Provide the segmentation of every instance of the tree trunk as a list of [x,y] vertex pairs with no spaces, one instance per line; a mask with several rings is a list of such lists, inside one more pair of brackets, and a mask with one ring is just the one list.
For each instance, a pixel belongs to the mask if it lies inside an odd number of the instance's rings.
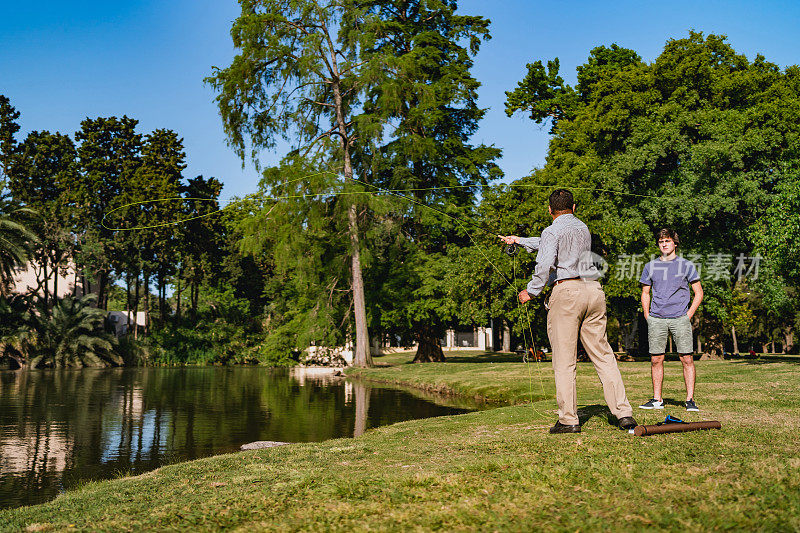
[[503,327],[502,350],[504,352],[511,352],[511,330],[508,321],[505,319],[503,319]]
[[139,297],[140,287],[140,281],[138,271],[136,275],[136,280],[134,300],[134,309],[133,313],[134,321],[134,339],[138,339],[138,330],[139,332],[138,323],[138,310],[140,295]]
[[44,281],[43,288],[43,297],[45,313],[49,315],[49,294],[48,279],[47,260],[47,256],[44,254],[42,264],[42,273]]
[[126,273],[126,305],[127,327],[127,332],[130,332],[131,322],[131,279],[130,273]]
[[773,354],[775,353],[775,344],[774,339],[772,339],[770,345],[770,353]]
[[740,354],[738,346],[738,342],[736,334],[735,326],[731,325],[731,332],[733,344],[733,351],[736,355]]
[[794,330],[790,327],[785,330],[784,335],[784,353],[793,353],[794,345]]
[[181,318],[181,283],[180,285],[181,280],[181,276],[182,270],[179,270],[176,280],[176,318],[179,322]]
[[101,270],[100,275],[98,291],[97,307],[102,309],[106,309],[106,288],[108,280],[107,277],[107,273]]
[[[77,297],[78,275],[78,270],[77,265],[74,265],[74,272],[73,293],[73,297]],[[85,295],[85,290],[84,289],[84,294],[81,296]]]
[[156,274],[157,294],[157,299],[156,303],[157,305],[158,315],[157,326],[161,327],[164,319],[163,314],[162,286],[162,279],[161,270],[159,269]]
[[[355,343],[354,366],[359,367],[372,367],[372,362],[366,316],[364,288],[360,258],[360,249],[356,206],[353,202],[348,209],[348,229],[351,246],[351,268],[356,336]],[[340,142],[343,152],[344,175],[346,183],[353,183],[353,172],[350,151],[350,139],[348,135],[340,86],[337,72],[337,76],[332,86],[334,97],[336,118],[338,126]],[[336,65],[334,61],[334,70]]]
[[53,302],[54,305],[58,300],[58,283],[59,271],[58,266],[60,262],[54,259],[59,257],[57,248],[54,254],[53,266],[52,270],[54,274]]
[[150,330],[150,298],[149,289],[150,273],[145,269],[143,278],[144,298],[144,311],[145,315],[144,320],[144,333],[145,337],[149,336]]
[[439,341],[439,337],[435,333],[432,328],[425,326],[421,326],[417,331],[418,348],[413,361],[414,363],[421,362],[445,362],[445,357]]

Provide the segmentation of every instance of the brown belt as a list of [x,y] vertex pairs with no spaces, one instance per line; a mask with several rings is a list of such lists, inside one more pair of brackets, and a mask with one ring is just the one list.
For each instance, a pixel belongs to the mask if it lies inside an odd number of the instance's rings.
[[580,280],[583,278],[577,277],[573,277],[571,278],[567,278],[559,280],[558,279],[555,283],[556,285],[566,281],[575,280]]

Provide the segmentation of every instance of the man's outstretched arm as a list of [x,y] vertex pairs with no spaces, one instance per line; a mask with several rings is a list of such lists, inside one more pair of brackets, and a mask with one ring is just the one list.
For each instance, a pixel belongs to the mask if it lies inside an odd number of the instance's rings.
[[507,244],[517,244],[523,246],[528,253],[533,253],[539,249],[540,241],[540,237],[521,237],[513,235],[509,236],[503,236],[499,235],[497,236]]
[[539,248],[536,261],[537,261],[534,273],[531,280],[528,284],[525,292],[530,296],[535,296],[541,293],[547,282],[552,268],[554,267],[557,257],[557,237],[546,229],[542,234],[539,244]]

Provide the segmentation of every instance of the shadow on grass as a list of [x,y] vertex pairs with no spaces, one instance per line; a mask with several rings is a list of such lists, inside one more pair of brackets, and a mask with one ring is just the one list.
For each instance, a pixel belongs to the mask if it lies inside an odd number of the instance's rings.
[[514,353],[486,353],[482,354],[471,355],[461,354],[449,356],[445,354],[446,362],[463,363],[485,363],[489,362],[500,363],[516,363],[523,362],[523,358],[522,355]]
[[779,356],[759,356],[755,358],[746,357],[729,359],[729,361],[735,362],[739,362],[751,365],[759,365],[777,363],[783,363],[800,364],[800,356],[785,356],[781,355]]
[[[522,354],[502,352],[480,352],[473,354],[458,353],[450,354],[445,352],[445,362],[460,363],[518,363],[523,362],[523,358]],[[397,364],[405,365],[409,364],[413,364],[413,353],[410,360],[399,362],[389,362],[381,361],[381,357],[391,357],[391,355],[385,356],[373,356],[373,362],[378,366],[393,366]],[[545,360],[549,363],[549,358]]]
[[685,408],[685,403],[684,401],[680,401],[672,398],[663,398],[664,404],[667,405],[675,406],[683,408]]
[[609,408],[605,405],[593,404],[578,409],[579,426],[584,426],[592,417],[600,417],[605,419],[609,425],[618,426],[617,418],[611,413]]

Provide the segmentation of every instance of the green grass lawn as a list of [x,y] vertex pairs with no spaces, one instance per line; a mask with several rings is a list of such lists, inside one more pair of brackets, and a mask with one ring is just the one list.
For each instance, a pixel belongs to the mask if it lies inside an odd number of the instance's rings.
[[[372,430],[360,437],[231,454],[170,466],[139,476],[89,484],[43,505],[0,512],[2,530],[138,530],[150,528],[173,530],[448,530],[464,531],[601,530],[800,530],[800,362],[772,357],[765,361],[698,361],[697,400],[701,413],[686,413],[678,404],[684,397],[679,362],[666,362],[665,398],[676,400],[660,413],[635,410],[640,422],[653,423],[670,413],[688,420],[719,419],[724,429],[637,438],[608,423],[600,385],[590,363],[579,363],[578,391],[583,432],[576,435],[548,435],[547,428],[556,420],[550,362],[526,365],[509,356],[451,355],[446,363],[411,365],[409,353],[378,358],[379,368],[349,371],[352,376],[483,398],[494,403],[490,409],[457,416],[407,422]],[[650,397],[649,362],[620,363],[631,403],[638,404]]]

